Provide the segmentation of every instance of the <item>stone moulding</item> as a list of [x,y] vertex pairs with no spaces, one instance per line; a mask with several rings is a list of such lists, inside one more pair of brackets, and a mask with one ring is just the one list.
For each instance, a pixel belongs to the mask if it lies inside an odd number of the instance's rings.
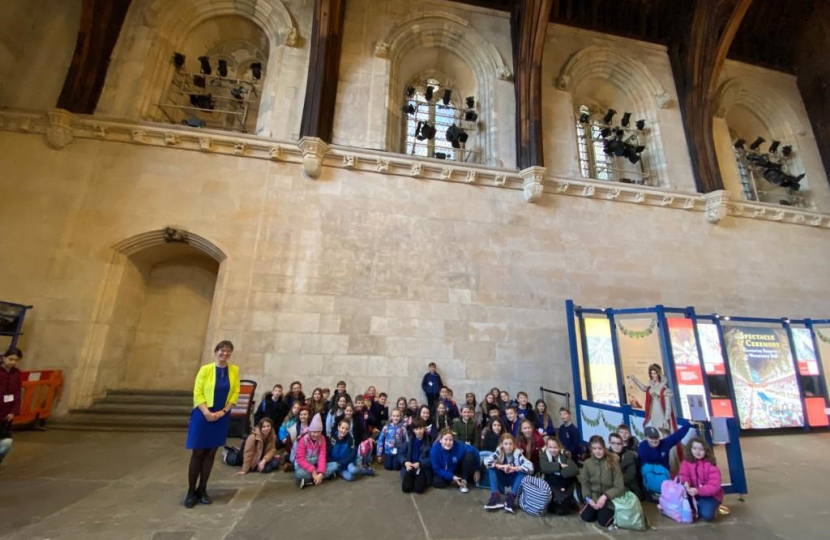
[[725,190],[702,194],[588,179],[556,178],[548,176],[544,167],[532,167],[519,172],[499,168],[465,164],[397,154],[376,150],[330,145],[319,139],[305,138],[299,141],[284,141],[266,137],[147,122],[133,122],[86,115],[77,115],[58,110],[39,113],[0,110],[0,131],[44,135],[48,146],[58,151],[71,151],[71,145],[81,139],[148,146],[175,151],[197,151],[242,159],[258,159],[290,164],[301,164],[304,176],[318,178],[323,167],[349,169],[370,173],[418,177],[423,180],[449,182],[521,191],[528,202],[537,202],[543,193],[594,200],[598,203],[626,203],[702,213],[705,221],[716,225],[728,216],[825,229],[830,229],[830,214],[780,205],[734,200]]

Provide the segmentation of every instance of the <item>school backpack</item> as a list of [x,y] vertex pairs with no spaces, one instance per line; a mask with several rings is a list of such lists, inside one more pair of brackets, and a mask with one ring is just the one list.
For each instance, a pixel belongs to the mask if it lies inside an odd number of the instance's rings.
[[222,462],[230,466],[241,466],[243,463],[243,454],[242,449],[231,446],[225,446],[222,453]]
[[690,503],[686,494],[685,487],[676,481],[667,480],[662,483],[658,507],[663,514],[677,522],[682,523],[692,523],[693,517]]
[[660,464],[644,464],[641,469],[642,478],[644,487],[647,492],[659,494],[664,481],[670,481],[670,475],[668,470]]
[[614,513],[615,524],[620,528],[638,531],[646,530],[646,520],[639,499],[630,491],[626,491],[624,495],[613,499],[615,514]]
[[373,454],[375,441],[370,438],[365,440],[359,444],[357,452],[359,457],[365,460],[367,459],[371,460]]
[[521,482],[518,492],[518,502],[519,506],[525,513],[535,516],[541,516],[546,514],[548,505],[552,497],[552,493],[550,487],[543,479],[528,475]]

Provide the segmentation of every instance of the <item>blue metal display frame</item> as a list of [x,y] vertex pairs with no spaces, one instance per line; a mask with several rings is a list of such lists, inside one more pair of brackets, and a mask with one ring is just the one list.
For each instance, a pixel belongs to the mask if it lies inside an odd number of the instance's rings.
[[[34,307],[5,301],[0,301],[0,305],[10,306],[22,310],[18,318],[17,316],[17,323],[15,329],[10,332],[0,332],[0,336],[7,337],[11,337],[11,341],[7,348],[8,350],[16,347],[20,336],[23,335],[22,329],[24,320],[28,310],[32,309]],[[4,350],[0,352],[5,352],[5,348]]]

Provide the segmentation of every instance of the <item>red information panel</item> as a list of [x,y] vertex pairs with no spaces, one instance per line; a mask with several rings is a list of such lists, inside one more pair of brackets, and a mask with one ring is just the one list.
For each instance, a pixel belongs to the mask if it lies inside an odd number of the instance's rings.
[[678,387],[683,413],[683,417],[696,420],[708,420],[708,413],[700,358],[698,352],[693,323],[691,319],[681,318],[668,318],[668,324],[675,367],[676,383]]
[[822,397],[812,397],[805,400],[807,410],[808,424],[812,427],[821,427],[830,425],[826,411],[825,399]]
[[714,417],[724,417],[733,418],[734,414],[731,402],[731,400],[727,399],[723,399],[713,398],[711,402],[713,414]]

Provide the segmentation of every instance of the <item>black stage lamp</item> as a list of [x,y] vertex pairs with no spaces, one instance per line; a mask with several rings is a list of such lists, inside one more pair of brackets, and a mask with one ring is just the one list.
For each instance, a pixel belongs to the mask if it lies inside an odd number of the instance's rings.
[[194,86],[198,87],[199,88],[205,88],[206,86],[206,81],[204,77],[200,75],[194,75],[193,80]]
[[475,100],[474,96],[468,96],[466,99],[466,104],[467,108],[471,109],[475,107]]
[[408,85],[405,90],[405,94],[407,97],[411,98],[413,97],[415,93],[415,89],[412,85]]
[[465,114],[465,120],[469,122],[473,122],[477,121],[478,116],[476,112],[473,110],[467,110]]
[[644,119],[643,119],[636,121],[636,126],[638,130],[643,131],[645,128],[645,123],[646,123]]
[[463,144],[466,144],[469,135],[468,134],[465,130],[461,129],[461,132],[459,136],[459,142]]
[[629,127],[632,114],[633,113],[627,112],[625,112],[623,116],[621,121],[621,125],[624,127]]
[[174,52],[172,59],[174,64],[177,69],[184,67],[186,59],[186,56],[183,54],[178,52]]
[[442,103],[446,106],[450,105],[451,96],[452,92],[450,89],[445,89],[443,93],[442,99]]
[[403,107],[403,112],[404,112],[409,115],[414,115],[416,111],[416,107],[413,103],[409,103],[408,105]]
[[219,60],[218,61],[218,73],[220,77],[227,77],[228,73],[228,69],[227,62],[226,60],[221,59]]
[[579,118],[579,122],[583,124],[587,124],[589,121],[590,117],[589,113],[582,113]]
[[238,100],[243,100],[245,91],[243,87],[239,86],[241,87],[234,88],[230,90],[231,95]]
[[432,86],[428,85],[425,92],[425,98],[427,102],[431,102],[433,98],[435,88]]
[[201,73],[205,75],[211,75],[212,71],[209,58],[208,56],[200,56],[198,59],[201,65]]
[[760,147],[765,141],[765,139],[764,138],[759,136],[750,146],[750,150],[757,151]]
[[792,151],[792,146],[788,145],[782,148],[782,154],[787,157],[791,155]]
[[442,152],[436,152],[434,156],[437,159],[443,160],[447,159],[447,154]]
[[608,137],[610,135],[611,131],[611,129],[607,127],[605,128],[603,128],[600,132],[600,134],[603,139]]
[[610,124],[616,112],[614,109],[609,109],[603,119],[603,121],[606,125]]
[[768,153],[773,154],[777,153],[778,149],[780,145],[780,141],[773,140],[771,145],[768,151]]
[[638,154],[642,153],[645,149],[645,146],[641,145],[639,145],[635,147],[634,152]]
[[427,139],[432,140],[435,136],[437,134],[437,130],[433,124],[429,122],[423,122],[420,131],[421,136],[418,140],[423,140]]
[[215,102],[211,94],[203,95],[205,94],[190,94],[190,102],[193,106],[202,109],[214,110],[215,106]]
[[447,129],[445,136],[448,142],[450,142],[453,148],[460,148],[460,138],[462,130],[454,124]]
[[734,143],[734,148],[739,149],[744,149],[745,144],[746,142],[743,138],[739,139]]
[[629,160],[632,164],[635,164],[639,162],[641,158],[641,156],[640,156],[635,153],[631,153],[631,154],[627,156]]
[[262,76],[262,66],[261,62],[251,63],[250,67],[253,76],[255,80],[260,80]]
[[605,142],[604,148],[604,152],[609,155],[613,154],[618,156],[623,155],[625,149],[623,143],[617,139],[612,139]]

